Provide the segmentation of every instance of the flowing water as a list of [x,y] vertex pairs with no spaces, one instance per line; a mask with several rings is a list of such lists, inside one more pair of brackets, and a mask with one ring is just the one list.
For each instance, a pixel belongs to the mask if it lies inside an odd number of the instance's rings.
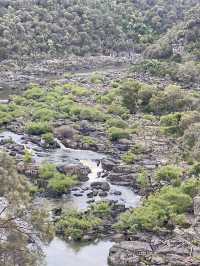
[[[7,131],[4,132],[0,133],[0,139],[10,139],[16,143],[24,146],[33,151],[34,159],[39,162],[46,161],[57,164],[74,163],[80,163],[90,168],[91,172],[88,176],[89,180],[80,185],[77,189],[83,191],[89,188],[91,182],[96,180],[101,181],[106,181],[106,179],[101,177],[101,173],[103,170],[101,164],[96,162],[106,157],[105,155],[96,152],[85,150],[75,150],[66,148],[57,140],[60,144],[60,148],[46,151],[37,145],[27,141],[25,135],[20,135]],[[67,243],[59,238],[55,237],[49,246],[45,246],[44,249],[46,256],[47,265],[52,266],[107,266],[107,262],[106,262],[109,249],[112,245],[112,241],[105,241],[101,240],[96,243],[92,243],[85,245],[78,243],[77,244]],[[81,210],[86,209],[88,205],[88,199],[85,192],[81,197],[77,197],[73,191],[70,195],[66,195],[61,199],[49,199],[40,197],[36,199],[36,203],[44,207],[48,210],[61,207],[65,210],[72,208],[75,208]],[[140,197],[135,194],[131,189],[132,188],[109,184],[111,189],[108,195],[105,199],[112,199],[125,204],[126,207],[136,207],[139,203]],[[114,191],[120,191],[122,195],[118,196],[113,194]],[[102,199],[98,196],[94,198],[96,202]]]

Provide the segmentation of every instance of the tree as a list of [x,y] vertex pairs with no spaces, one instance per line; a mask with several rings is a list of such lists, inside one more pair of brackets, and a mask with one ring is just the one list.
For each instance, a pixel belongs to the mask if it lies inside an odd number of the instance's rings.
[[20,176],[17,172],[15,162],[7,154],[0,152],[0,229],[0,265],[5,266],[33,266],[38,265],[38,262],[42,263],[42,250],[39,243],[49,241],[52,235],[52,229],[47,219],[48,217],[43,210],[38,210],[33,206],[29,191],[30,191],[30,185],[27,181],[24,176]]

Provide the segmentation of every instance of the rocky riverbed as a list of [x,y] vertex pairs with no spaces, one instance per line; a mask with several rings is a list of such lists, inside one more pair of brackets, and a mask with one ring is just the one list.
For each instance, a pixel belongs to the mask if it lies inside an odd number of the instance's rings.
[[[107,255],[109,265],[115,266],[144,265],[199,265],[198,255],[199,251],[198,243],[199,203],[199,198],[195,197],[194,202],[187,214],[186,228],[174,227],[169,220],[168,228],[162,228],[156,233],[151,231],[137,232],[117,229],[112,225],[117,223],[121,214],[142,205],[143,200],[156,191],[158,195],[163,186],[171,185],[168,181],[160,182],[155,178],[157,170],[164,166],[178,163],[182,168],[181,173],[182,183],[188,178],[187,169],[189,164],[182,159],[181,150],[177,140],[171,136],[162,135],[160,117],[140,112],[131,113],[119,103],[120,78],[134,78],[141,81],[145,79],[148,84],[154,84],[155,80],[150,77],[127,73],[127,69],[120,63],[114,68],[109,69],[110,64],[91,77],[94,68],[86,67],[88,71],[72,75],[64,72],[72,69],[67,66],[58,67],[59,62],[48,62],[48,67],[38,71],[46,75],[47,80],[42,79],[35,68],[35,73],[45,86],[41,88],[36,86],[25,92],[22,96],[8,97],[10,101],[2,102],[3,115],[6,116],[9,112],[17,117],[10,117],[2,123],[0,138],[1,148],[16,158],[18,172],[25,175],[31,183],[39,188],[35,194],[34,203],[36,207],[45,207],[51,214],[51,221],[55,223],[63,217],[64,213],[73,208],[86,217],[90,214],[90,208],[94,203],[105,202],[110,211],[109,215],[101,218],[102,223],[84,233],[81,237],[84,244],[72,241],[72,237],[62,230],[57,230],[57,236],[53,240],[50,245],[44,248],[47,259],[48,266],[64,266],[69,256],[71,265],[79,266],[81,260],[83,265],[92,266],[98,262],[95,254],[100,253],[98,263],[102,266],[107,266]],[[68,188],[61,191],[56,191],[49,187],[48,181],[41,177],[40,168],[45,163],[50,163],[55,166],[56,176],[76,176],[76,183]],[[169,80],[157,80],[161,89],[168,84]],[[31,159],[27,161],[27,151],[31,153]],[[17,82],[14,76],[11,80],[8,74],[9,81]],[[38,117],[45,120],[37,123]],[[59,80],[52,82],[55,78],[54,73]],[[29,75],[32,68],[26,70]],[[146,83],[143,89],[149,88]],[[33,81],[28,78],[27,82]],[[13,108],[17,114],[13,113]]]

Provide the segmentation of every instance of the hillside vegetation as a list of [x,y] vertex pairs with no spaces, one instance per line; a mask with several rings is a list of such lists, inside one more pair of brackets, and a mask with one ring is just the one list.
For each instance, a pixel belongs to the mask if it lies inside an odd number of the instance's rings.
[[141,1],[137,0],[132,1],[128,0],[83,0],[0,0],[0,59],[30,57],[41,57],[62,55],[76,55],[81,56],[91,54],[93,55],[100,54],[108,55],[114,52],[116,56],[122,51],[130,55],[134,51],[139,52],[143,51],[149,46],[151,47],[145,53],[150,57],[167,57],[171,55],[171,40],[182,39],[184,35],[187,50],[198,57],[199,19],[198,0],[185,0],[181,1],[163,0],[145,0]]

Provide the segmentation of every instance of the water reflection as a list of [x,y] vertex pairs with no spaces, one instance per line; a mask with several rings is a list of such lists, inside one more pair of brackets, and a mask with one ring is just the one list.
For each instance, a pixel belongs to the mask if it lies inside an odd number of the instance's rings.
[[54,239],[49,246],[44,248],[44,250],[46,257],[46,261],[48,266],[107,266],[107,258],[110,247],[114,244],[110,241],[101,241],[97,243],[93,243],[85,245],[78,243],[80,244],[69,244],[60,239],[56,238],[54,238]]

